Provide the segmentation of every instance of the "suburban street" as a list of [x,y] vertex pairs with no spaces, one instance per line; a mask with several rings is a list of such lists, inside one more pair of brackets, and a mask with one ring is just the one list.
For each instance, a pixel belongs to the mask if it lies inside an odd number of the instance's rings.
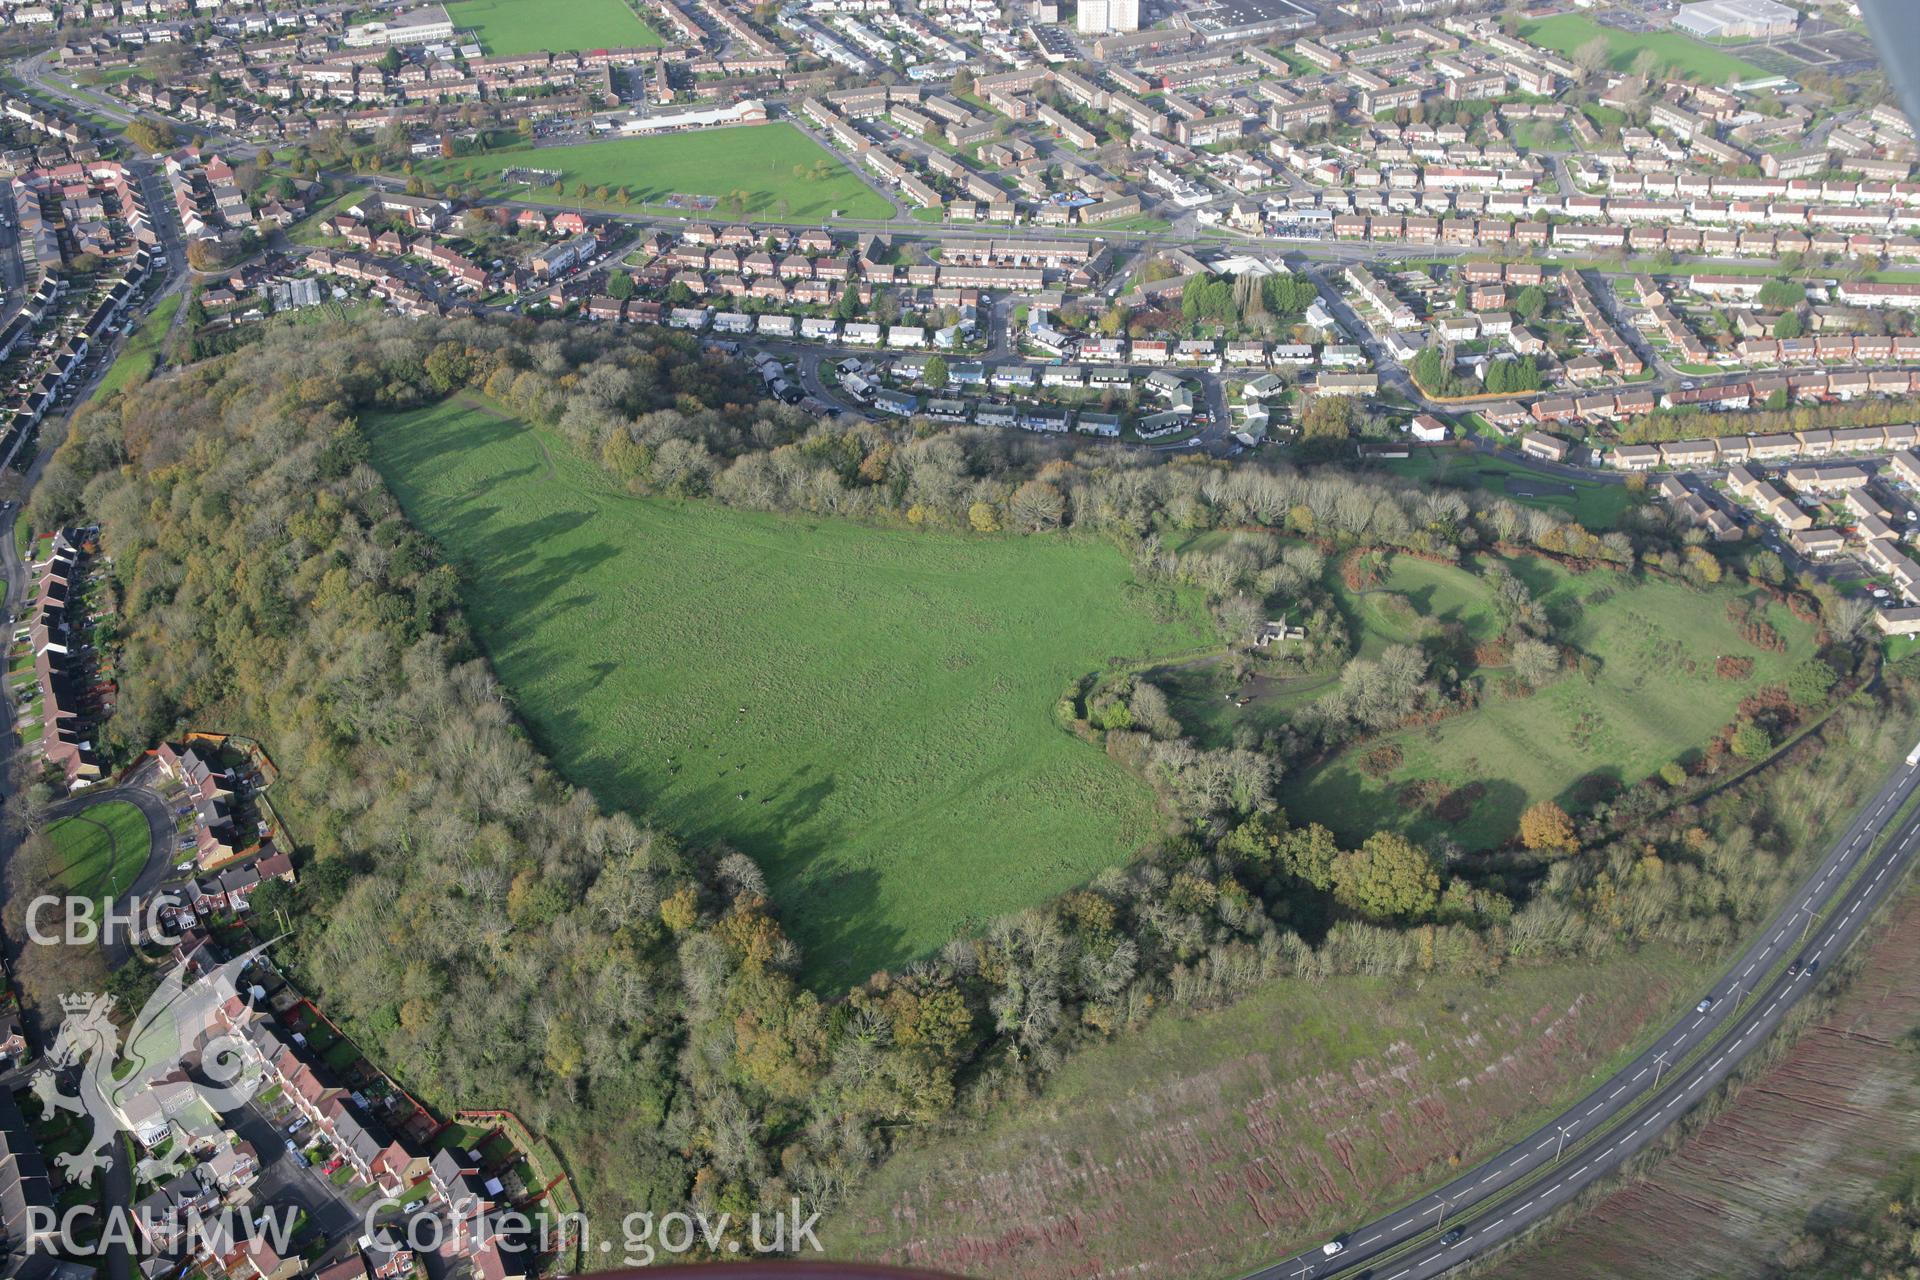
[[253,1147],[260,1165],[251,1203],[255,1210],[288,1206],[306,1211],[314,1229],[331,1241],[345,1236],[359,1226],[362,1214],[315,1166],[302,1166],[286,1149],[284,1132],[257,1098],[222,1116],[237,1137]]
[[[1428,1194],[1345,1234],[1345,1249],[1330,1258],[1319,1247],[1270,1264],[1247,1280],[1302,1280],[1306,1277],[1381,1280],[1423,1280],[1455,1269],[1531,1228],[1652,1144],[1693,1105],[1725,1081],[1819,984],[1858,935],[1873,910],[1898,883],[1920,845],[1920,811],[1895,825],[1905,804],[1920,788],[1920,769],[1906,763],[1896,768],[1807,879],[1707,993],[1710,1007],[1685,1014],[1630,1063],[1521,1141]],[[1787,973],[1789,961],[1819,968]]]

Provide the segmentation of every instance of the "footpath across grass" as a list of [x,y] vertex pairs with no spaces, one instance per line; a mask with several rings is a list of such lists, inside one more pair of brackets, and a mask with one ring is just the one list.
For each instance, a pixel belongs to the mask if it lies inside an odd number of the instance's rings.
[[459,0],[447,8],[456,29],[472,29],[489,53],[505,55],[542,51],[587,51],[595,49],[662,45],[663,39],[625,0]]
[[135,805],[124,801],[109,801],[53,823],[46,830],[60,860],[54,883],[67,892],[98,898],[114,898],[128,891],[144,866],[151,848],[150,833],[145,816]]
[[366,419],[373,458],[413,522],[438,541],[459,573],[466,614],[544,752],[604,805],[642,815],[697,842],[725,841],[757,858],[815,984],[833,987],[932,952],[958,932],[1075,886],[1154,838],[1161,822],[1148,788],[1055,722],[1055,704],[1069,682],[1114,661],[1193,652],[1213,643],[1195,596],[1139,587],[1117,549],[1059,538],[958,537],[632,497],[561,442],[479,405],[455,401],[422,411]]
[[[479,197],[553,201],[607,210],[622,210],[616,195],[624,186],[639,206],[717,220],[740,216],[733,207],[703,209],[670,203],[671,196],[701,196],[724,200],[737,190],[747,193],[745,215],[811,221],[838,213],[846,218],[875,219],[890,217],[892,208],[835,157],[790,123],[773,123],[546,147],[523,146],[438,160],[418,166],[417,172],[440,184],[455,183]],[[551,180],[531,187],[500,176],[512,168],[559,172],[566,196],[555,193]],[[596,194],[602,186],[610,190],[607,199]],[[583,197],[577,189],[583,182],[589,190]]]

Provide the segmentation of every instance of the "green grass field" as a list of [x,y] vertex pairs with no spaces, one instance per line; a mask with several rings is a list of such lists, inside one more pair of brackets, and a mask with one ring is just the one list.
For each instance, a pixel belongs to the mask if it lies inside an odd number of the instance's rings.
[[1566,14],[1521,25],[1521,38],[1569,56],[1597,36],[1605,38],[1611,50],[1610,66],[1616,71],[1628,71],[1641,49],[1652,50],[1672,75],[1712,84],[1723,84],[1731,80],[1757,78],[1765,74],[1761,69],[1733,55],[1674,31],[1635,33],[1605,26],[1584,15]]
[[[1811,628],[1780,606],[1766,605],[1766,618],[1789,642],[1787,654],[1765,653],[1742,640],[1725,613],[1726,602],[1740,593],[1733,586],[1704,593],[1663,579],[1632,583],[1610,573],[1569,574],[1541,559],[1525,559],[1509,564],[1547,608],[1558,636],[1602,661],[1596,676],[1567,672],[1530,697],[1506,698],[1490,688],[1480,708],[1434,725],[1373,739],[1367,749],[1390,742],[1402,750],[1403,763],[1379,779],[1360,770],[1361,752],[1352,750],[1283,783],[1283,802],[1295,816],[1321,822],[1355,842],[1381,826],[1395,826],[1423,839],[1446,835],[1471,848],[1504,843],[1525,806],[1546,797],[1574,810],[1577,784],[1594,773],[1630,785],[1705,742],[1735,716],[1741,698],[1759,687],[1780,682],[1790,666],[1811,651]],[[1448,825],[1427,810],[1403,808],[1396,792],[1414,780],[1441,782],[1451,788],[1478,782],[1487,791],[1458,825]],[[1715,661],[1724,654],[1752,659],[1753,673],[1742,681],[1716,676]],[[1346,601],[1349,618],[1368,632],[1376,628],[1364,608]],[[1373,640],[1362,637],[1362,654]]]
[[1523,505],[1564,511],[1590,530],[1605,530],[1615,526],[1626,511],[1643,501],[1645,494],[1628,489],[1625,484],[1584,481],[1558,476],[1549,477],[1509,461],[1456,448],[1416,448],[1408,459],[1383,461],[1380,465],[1394,475],[1412,479],[1437,480],[1483,488]]
[[184,294],[176,292],[161,300],[154,310],[141,320],[113,364],[102,378],[95,395],[103,398],[117,391],[144,383],[158,362],[161,345],[184,299]]
[[145,816],[135,805],[124,801],[110,801],[51,824],[46,832],[60,859],[54,883],[61,889],[98,898],[115,898],[129,889],[143,867],[150,851],[150,834]]
[[[840,211],[844,217],[869,219],[890,217],[891,207],[833,156],[789,123],[772,123],[542,148],[519,147],[438,160],[419,166],[417,172],[441,184],[458,183],[478,196],[542,199],[553,190],[506,183],[498,175],[513,167],[560,171],[568,189],[565,203],[611,210],[623,206],[576,193],[575,186],[630,188],[636,201],[659,208],[673,194],[725,197],[737,190],[748,191],[747,214],[815,220]],[[728,217],[732,209],[699,215],[693,210],[679,209],[690,216]]]
[[965,538],[740,512],[709,504],[633,499],[563,444],[477,405],[450,402],[426,411],[368,419],[373,458],[416,523],[439,542],[460,572],[467,613],[543,750],[605,805],[641,813],[697,841],[725,840],[758,858],[816,984],[839,984],[931,951],[961,930],[1073,886],[1149,841],[1160,821],[1147,789],[1054,723],[1054,705],[1067,682],[1109,661],[1197,649],[1210,642],[1197,600],[1139,589],[1117,550],[1059,539]]
[[447,7],[456,29],[473,29],[489,54],[516,54],[543,50],[568,51],[662,45],[664,40],[623,0],[459,0]]

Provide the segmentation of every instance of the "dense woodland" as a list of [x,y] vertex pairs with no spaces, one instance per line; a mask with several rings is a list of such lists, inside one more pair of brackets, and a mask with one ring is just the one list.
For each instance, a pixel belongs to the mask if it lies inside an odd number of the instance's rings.
[[[593,1213],[696,1204],[715,1210],[832,1201],[891,1145],[1027,1092],[1075,1045],[1284,976],[1474,972],[1662,939],[1725,943],[1766,910],[1809,854],[1809,822],[1893,752],[1880,699],[1910,700],[1899,678],[1838,708],[1814,737],[1771,772],[1585,847],[1556,827],[1505,863],[1467,868],[1391,833],[1351,850],[1274,808],[1268,744],[1204,752],[1184,741],[1152,685],[1108,684],[1062,719],[1156,781],[1188,833],[1073,892],[953,941],[936,956],[843,993],[806,991],[758,867],[733,850],[689,847],[639,814],[605,813],[542,763],[464,626],[456,579],[369,467],[356,417],[476,389],[573,441],[634,490],[952,530],[1113,538],[1143,572],[1204,584],[1225,626],[1318,575],[1317,555],[1388,546],[1453,560],[1499,542],[1649,573],[1684,554],[1679,535],[1658,520],[1601,538],[1554,516],[1468,493],[1388,487],[1334,474],[1196,461],[1152,465],[1121,449],[1046,443],[995,432],[823,423],[759,399],[743,372],[662,331],[612,334],[559,326],[380,321],[365,326],[274,332],[242,355],[195,366],[83,412],[33,495],[34,527],[97,519],[124,621],[120,703],[106,734],[124,755],[190,723],[259,735],[281,766],[276,795],[301,846],[298,888],[264,887],[256,906],[296,922],[282,958],[379,1061],[432,1106],[511,1105],[560,1143]],[[1446,689],[1401,654],[1350,674],[1318,723],[1380,724]],[[1256,528],[1208,558],[1173,556],[1163,537],[1211,527]],[[1506,587],[1516,643],[1540,637],[1523,601]],[[1259,529],[1306,535],[1325,551],[1285,550]],[[1831,646],[1836,672],[1852,676],[1851,651]]]

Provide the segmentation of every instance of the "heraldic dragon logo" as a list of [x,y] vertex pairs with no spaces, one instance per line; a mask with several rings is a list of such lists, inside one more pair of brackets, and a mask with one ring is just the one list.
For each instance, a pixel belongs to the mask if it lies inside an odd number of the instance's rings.
[[[263,1075],[242,1028],[251,1013],[250,1001],[237,985],[241,973],[267,949],[262,945],[195,976],[190,961],[183,959],[168,973],[128,1027],[124,1043],[111,1016],[115,997],[99,993],[78,993],[63,997],[64,1017],[44,1066],[32,1079],[32,1088],[49,1114],[56,1110],[89,1118],[92,1134],[79,1151],[58,1154],[55,1161],[76,1185],[90,1185],[96,1172],[112,1168],[116,1135],[137,1130],[131,1116],[136,1105],[143,1115],[170,1117],[200,1104],[215,1115],[240,1107],[259,1089]],[[187,1144],[176,1142],[167,1154],[143,1168],[142,1177],[168,1177],[192,1163]],[[230,1145],[232,1139],[215,1125],[215,1145]]]

